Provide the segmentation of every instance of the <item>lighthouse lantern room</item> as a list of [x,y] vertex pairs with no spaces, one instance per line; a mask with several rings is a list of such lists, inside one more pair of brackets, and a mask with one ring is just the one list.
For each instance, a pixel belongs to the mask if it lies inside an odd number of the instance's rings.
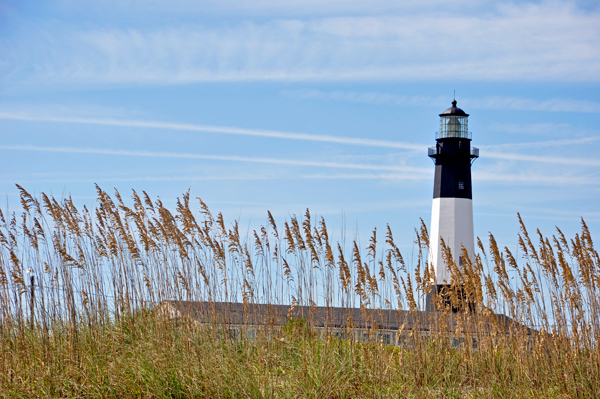
[[[435,164],[435,171],[431,226],[430,233],[429,267],[435,272],[435,280],[431,282],[432,290],[427,296],[426,306],[427,310],[433,310],[439,294],[447,290],[452,283],[450,270],[446,261],[443,256],[442,241],[450,248],[453,260],[459,268],[463,265],[462,246],[471,257],[474,251],[474,242],[471,173],[471,164],[479,155],[479,150],[471,145],[471,134],[468,130],[468,114],[458,107],[455,99],[450,107],[440,115],[440,130],[436,134],[436,146],[428,148],[428,154]],[[450,304],[456,312],[456,307]]]

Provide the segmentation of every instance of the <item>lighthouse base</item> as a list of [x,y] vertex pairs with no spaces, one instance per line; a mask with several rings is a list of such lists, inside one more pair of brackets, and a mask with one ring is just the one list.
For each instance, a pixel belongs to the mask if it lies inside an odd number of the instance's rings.
[[432,285],[430,291],[426,295],[426,300],[425,311],[450,311],[453,313],[457,313],[461,311],[471,312],[475,312],[475,303],[467,294],[463,286],[453,286],[446,284],[442,285]]

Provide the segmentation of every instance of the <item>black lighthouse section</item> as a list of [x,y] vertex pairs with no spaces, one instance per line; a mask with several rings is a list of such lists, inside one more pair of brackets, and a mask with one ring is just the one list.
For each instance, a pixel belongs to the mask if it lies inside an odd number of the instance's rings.
[[428,154],[434,161],[436,165],[435,171],[434,190],[433,198],[459,198],[472,199],[471,172],[471,162],[478,157],[479,152],[478,148],[471,148],[471,135],[468,129],[468,114],[458,107],[455,99],[450,107],[440,115],[440,130],[436,135],[436,146],[429,148]]
[[437,140],[435,151],[428,155],[434,160],[436,165],[435,170],[434,189],[433,198],[463,198],[472,199],[471,170],[471,159],[477,156],[471,152],[470,140],[466,138],[442,138]]

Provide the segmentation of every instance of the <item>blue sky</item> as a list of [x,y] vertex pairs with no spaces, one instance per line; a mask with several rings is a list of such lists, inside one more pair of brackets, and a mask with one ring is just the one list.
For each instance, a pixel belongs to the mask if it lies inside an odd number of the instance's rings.
[[596,238],[600,232],[598,202],[600,181],[600,8],[595,1],[495,2],[426,0],[421,2],[334,0],[257,0],[187,1],[98,0],[90,3],[71,0],[41,1],[0,1],[0,191],[4,208],[19,209],[17,182],[33,193],[47,192],[59,197],[71,195],[76,204],[94,206],[95,183],[111,193],[114,186],[127,198],[131,190],[144,191],[173,207],[175,199],[190,188],[192,197],[201,197],[213,211],[252,229],[265,222],[267,209],[281,222],[308,209],[325,218],[332,229],[365,242],[373,226],[382,232],[388,222],[400,247],[410,259],[415,228],[422,217],[429,225],[433,184],[433,164],[426,154],[435,141],[441,111],[449,107],[455,89],[458,105],[468,113],[473,145],[480,148],[480,158],[472,165],[475,234],[485,238],[491,230],[502,244],[515,249],[518,211],[529,227],[550,234],[557,225],[570,236],[578,231],[583,216]]

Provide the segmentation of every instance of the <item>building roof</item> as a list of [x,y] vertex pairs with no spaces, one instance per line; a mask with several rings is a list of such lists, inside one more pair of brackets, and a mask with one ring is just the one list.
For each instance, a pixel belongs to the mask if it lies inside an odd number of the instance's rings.
[[[476,318],[460,320],[470,314],[445,314],[441,312],[396,310],[390,309],[378,309],[280,305],[222,302],[186,301],[169,300],[162,303],[170,318],[188,318],[203,323],[242,325],[282,326],[291,319],[304,317],[311,326],[321,328],[369,328],[376,327],[383,330],[434,331],[440,332],[447,331],[453,331],[460,322],[462,331],[472,330],[481,332],[481,328],[488,331],[495,330],[494,325],[507,332],[514,329],[525,329],[528,335],[533,331],[504,315],[494,315],[482,324],[476,325]],[[464,320],[469,320],[465,325]]]
[[454,116],[468,117],[470,115],[468,114],[467,114],[461,109],[457,107],[457,101],[453,99],[452,105],[453,106],[447,109],[441,114],[439,116],[443,117]]

